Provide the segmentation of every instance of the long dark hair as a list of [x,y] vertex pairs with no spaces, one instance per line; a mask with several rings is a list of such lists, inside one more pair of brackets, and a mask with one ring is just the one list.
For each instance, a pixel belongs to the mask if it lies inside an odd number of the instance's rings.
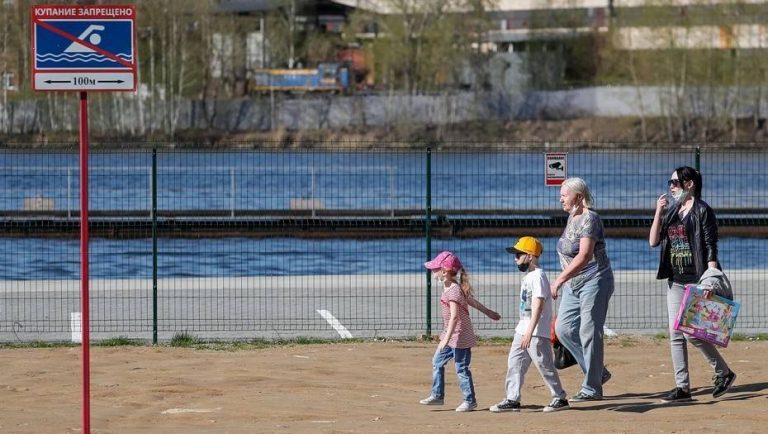
[[687,166],[682,166],[675,169],[675,171],[680,181],[681,185],[688,181],[693,181],[694,185],[691,194],[694,198],[699,199],[701,198],[702,184],[702,177],[699,171],[691,167]]

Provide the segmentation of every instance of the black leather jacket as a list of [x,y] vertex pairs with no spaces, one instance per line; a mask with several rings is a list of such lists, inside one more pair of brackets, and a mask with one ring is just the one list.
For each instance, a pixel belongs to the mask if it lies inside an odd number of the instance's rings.
[[[693,206],[689,212],[691,218],[686,220],[686,230],[689,243],[691,249],[696,272],[699,278],[707,270],[709,261],[718,262],[717,257],[718,252],[717,248],[718,232],[716,217],[714,212],[710,206],[702,200],[694,198]],[[660,242],[661,246],[660,261],[656,279],[667,279],[672,278],[673,274],[670,257],[670,247],[667,232],[670,222],[679,209],[680,203],[668,210],[662,221]]]

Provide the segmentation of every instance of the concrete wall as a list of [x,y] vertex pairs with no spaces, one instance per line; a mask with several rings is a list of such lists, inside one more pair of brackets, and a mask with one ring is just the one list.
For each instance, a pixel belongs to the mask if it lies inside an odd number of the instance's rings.
[[[496,92],[457,92],[429,95],[379,94],[348,96],[311,95],[268,97],[211,101],[181,100],[171,109],[161,100],[152,106],[130,94],[103,94],[89,102],[90,127],[93,133],[141,135],[152,129],[164,131],[200,130],[205,131],[236,132],[259,131],[280,128],[292,130],[395,125],[409,123],[438,125],[477,120],[502,120],[569,119],[589,117],[657,117],[672,113],[686,113],[697,116],[730,117],[733,113],[742,118],[750,117],[757,113],[764,119],[768,110],[768,89],[742,88],[739,93],[735,89],[687,88],[684,94],[669,88],[653,87],[596,87],[560,91]],[[75,94],[58,94],[55,101],[51,98],[14,102],[0,108],[0,133],[26,134],[56,131],[76,131],[78,127],[78,100]]]

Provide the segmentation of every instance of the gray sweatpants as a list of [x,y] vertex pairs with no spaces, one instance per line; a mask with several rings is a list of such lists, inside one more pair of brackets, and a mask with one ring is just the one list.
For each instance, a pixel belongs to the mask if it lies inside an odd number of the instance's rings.
[[524,381],[524,377],[532,360],[548,387],[553,397],[565,398],[566,394],[561,385],[560,379],[555,367],[552,345],[548,338],[532,337],[529,347],[525,350],[519,346],[523,336],[516,332],[513,341],[508,358],[508,368],[506,378],[506,398],[515,401],[521,401],[521,391]]
[[686,390],[690,390],[690,383],[688,365],[688,354],[686,340],[699,349],[702,353],[709,364],[714,370],[715,375],[722,376],[729,374],[730,370],[727,364],[714,344],[686,335],[678,330],[674,330],[674,325],[684,294],[684,285],[670,282],[667,296],[667,300],[670,340],[672,360],[675,377],[676,387]]

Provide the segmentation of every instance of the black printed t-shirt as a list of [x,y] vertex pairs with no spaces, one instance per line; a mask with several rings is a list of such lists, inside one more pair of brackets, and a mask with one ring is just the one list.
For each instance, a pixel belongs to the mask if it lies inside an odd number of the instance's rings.
[[670,262],[672,266],[673,274],[672,278],[673,282],[681,284],[695,283],[698,281],[698,277],[693,260],[693,256],[690,243],[687,234],[687,229],[686,224],[690,219],[688,215],[681,219],[679,214],[675,214],[667,229],[667,235],[670,246]]

